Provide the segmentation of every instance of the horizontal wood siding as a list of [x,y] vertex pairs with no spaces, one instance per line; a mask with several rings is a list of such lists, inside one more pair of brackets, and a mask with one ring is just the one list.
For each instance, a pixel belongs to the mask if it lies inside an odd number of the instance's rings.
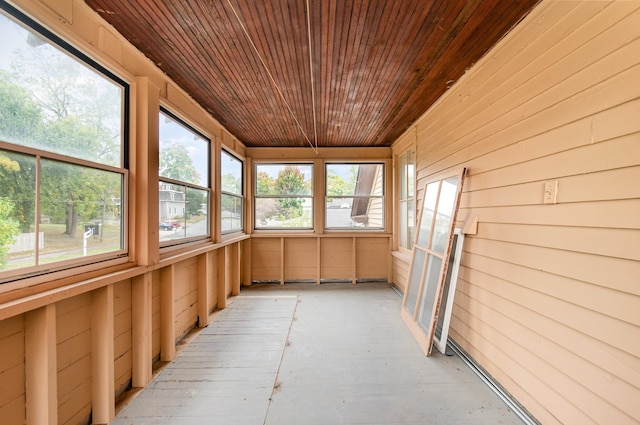
[[[477,216],[479,232],[465,241],[450,335],[543,424],[577,423],[640,423],[640,286],[640,127],[640,4],[636,2],[544,2],[492,50],[408,131],[417,133],[418,197],[422,199],[425,182],[441,173],[461,167],[468,168],[458,221]],[[408,265],[394,258],[394,278],[404,282]],[[545,186],[558,187],[552,203],[544,203]]]
[[325,238],[321,240],[321,279],[336,279],[351,280],[353,273],[353,238]]
[[280,280],[281,276],[281,238],[254,238],[251,243],[252,251],[251,257],[252,261],[251,265],[252,269],[251,273],[253,281],[265,281]]
[[58,424],[64,424],[75,425],[81,423],[88,423],[91,411],[91,294],[84,294],[60,302],[56,304],[57,369],[58,379],[57,383],[58,397]]
[[285,280],[311,280],[315,282],[317,275],[317,242],[316,238],[287,238],[285,241],[285,268],[284,272],[285,276]]
[[409,276],[410,257],[406,258],[400,258],[396,256],[392,256],[392,281],[398,288],[404,292],[406,288]]
[[389,272],[389,240],[386,238],[358,238],[356,241],[356,275],[358,279],[387,279]]
[[184,334],[197,323],[197,300],[198,296],[197,287],[197,258],[193,257],[188,260],[176,264],[175,269],[174,291],[175,311],[175,337],[178,338]]
[[26,422],[25,409],[25,346],[24,315],[19,315],[0,322],[0,417],[3,423],[14,424],[22,424]]
[[117,396],[119,395],[130,386],[132,375],[132,323],[131,284],[130,280],[128,280],[114,285],[114,388]]

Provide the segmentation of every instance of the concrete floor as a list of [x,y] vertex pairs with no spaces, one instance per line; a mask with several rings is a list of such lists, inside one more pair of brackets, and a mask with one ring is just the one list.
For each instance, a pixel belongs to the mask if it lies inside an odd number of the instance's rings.
[[458,357],[436,354],[426,359],[400,318],[401,299],[387,284],[377,283],[346,284],[317,284],[255,285],[245,290],[181,351],[176,360],[165,367],[152,382],[121,410],[112,424],[119,425],[165,424],[184,425],[246,425],[429,424],[523,424]]

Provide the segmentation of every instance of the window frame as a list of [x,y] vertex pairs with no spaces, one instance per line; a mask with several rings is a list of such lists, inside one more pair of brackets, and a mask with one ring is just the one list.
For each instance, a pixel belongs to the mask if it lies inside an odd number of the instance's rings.
[[[416,177],[415,170],[416,160],[415,148],[411,147],[406,150],[397,156],[397,209],[396,211],[398,235],[397,244],[399,250],[410,252],[413,248],[415,232],[416,232],[417,213],[416,202]],[[413,201],[413,233],[409,234],[409,207]],[[403,203],[405,206],[405,214],[404,221],[405,226],[402,226],[401,215]],[[412,160],[411,162],[405,160],[404,167],[402,158],[409,155]],[[413,164],[413,173],[409,173],[408,168],[409,164]],[[407,245],[402,245],[402,238],[403,234]],[[409,186],[410,178],[412,182],[412,194]],[[405,184],[403,189],[403,183]]]
[[[230,151],[222,147],[220,157],[220,177],[221,181],[220,188],[220,229],[221,235],[225,235],[244,232],[245,224],[245,201],[244,197],[245,193],[245,162]],[[241,185],[240,183],[241,192],[239,195],[234,193],[223,190],[222,179],[223,175],[222,168],[222,159],[225,154],[240,163],[241,171],[240,170]],[[223,230],[222,221],[223,220],[222,213],[222,197],[226,195],[240,200],[241,206],[241,214],[240,216],[241,224],[239,228],[232,228],[228,230]]]
[[[188,236],[166,240],[159,240],[159,245],[161,249],[169,247],[178,246],[195,241],[210,240],[212,236],[211,209],[212,197],[213,192],[211,182],[211,165],[212,139],[197,129],[167,107],[161,104],[158,112],[159,120],[162,119],[162,114],[166,115],[170,119],[207,143],[207,166],[206,177],[207,187],[172,178],[161,176],[158,167],[158,181],[159,185],[158,190],[160,192],[162,184],[167,184],[182,187],[184,188],[185,198],[184,215],[183,219],[186,226],[186,204],[188,203],[187,192],[189,189],[203,191],[207,193],[206,222],[206,234],[202,234],[193,236]],[[158,226],[163,222],[158,214]],[[160,210],[160,195],[158,201],[158,210]],[[158,147],[158,155],[161,156],[161,149]],[[158,144],[160,140],[160,130],[158,133]],[[158,231],[158,239],[161,235]],[[158,164],[160,168],[160,158]]]
[[[323,208],[324,222],[324,231],[331,232],[343,232],[347,231],[364,232],[384,232],[386,227],[386,216],[387,212],[386,199],[387,184],[386,183],[386,162],[381,160],[373,160],[369,161],[326,161],[324,164],[324,204]],[[329,184],[327,180],[329,175],[328,168],[332,165],[380,165],[382,174],[380,187],[382,195],[356,195],[354,190],[354,195],[328,195]],[[327,221],[327,204],[329,198],[336,199],[353,199],[352,207],[356,200],[369,199],[379,199],[381,207],[381,225],[377,227],[357,226],[345,227],[328,226]]]
[[[254,162],[253,171],[253,212],[252,229],[259,232],[263,231],[270,232],[274,231],[287,232],[305,232],[314,231],[315,221],[315,210],[316,206],[314,194],[315,188],[315,166],[314,162],[304,161],[262,161],[258,162]],[[258,199],[295,199],[302,198],[309,199],[311,203],[311,223],[309,227],[270,227],[256,226],[257,220],[256,208]],[[291,166],[307,166],[311,168],[310,177],[311,186],[309,195],[302,195],[298,194],[290,195],[262,195],[258,194],[257,186],[258,170],[259,166],[280,166],[284,167]]]
[[121,109],[119,118],[120,132],[119,165],[112,165],[49,150],[44,147],[36,147],[13,143],[0,139],[1,150],[32,158],[37,171],[35,175],[34,213],[37,218],[42,214],[40,185],[41,171],[43,161],[120,175],[120,193],[119,216],[120,248],[109,252],[84,255],[52,262],[40,262],[39,238],[41,219],[34,219],[34,231],[36,240],[34,248],[34,265],[0,271],[0,285],[29,277],[34,278],[45,274],[67,270],[80,270],[97,263],[119,264],[126,262],[129,255],[129,205],[128,201],[129,185],[130,111],[130,85],[116,74],[41,24],[11,5],[0,1],[0,15],[27,31],[37,35],[61,54],[67,56],[81,66],[101,77],[119,88]]

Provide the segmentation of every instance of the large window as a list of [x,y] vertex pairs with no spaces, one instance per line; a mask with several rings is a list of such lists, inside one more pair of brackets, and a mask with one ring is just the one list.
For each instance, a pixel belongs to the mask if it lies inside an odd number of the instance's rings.
[[221,229],[222,233],[238,232],[243,230],[243,163],[239,159],[222,149],[221,156]]
[[257,229],[277,229],[282,228],[313,229],[313,184],[312,180],[313,170],[313,164],[284,164],[262,163],[256,164],[255,171],[254,192],[255,196],[254,209],[255,222],[253,226]]
[[384,163],[326,163],[325,204],[325,229],[366,230],[379,230],[384,229]]
[[124,193],[127,181],[126,146],[126,124],[128,87],[125,83],[5,3],[0,4],[0,134],[0,281],[6,281],[24,274],[115,258],[126,254]]
[[160,157],[159,162],[159,234],[161,245],[168,245],[188,239],[201,238],[209,235],[209,156],[210,143],[208,139],[167,111],[162,109],[160,113],[159,136]]
[[411,250],[413,246],[415,227],[415,155],[413,149],[411,149],[401,155],[398,159],[398,235],[398,243],[399,247]]

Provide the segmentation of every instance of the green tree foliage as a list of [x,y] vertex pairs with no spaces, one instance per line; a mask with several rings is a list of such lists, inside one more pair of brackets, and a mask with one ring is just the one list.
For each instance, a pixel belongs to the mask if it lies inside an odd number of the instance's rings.
[[9,249],[9,246],[14,242],[15,238],[20,232],[20,227],[18,222],[13,217],[12,211],[13,209],[13,202],[9,199],[4,197],[0,197],[0,267],[5,265],[6,259],[6,255]]
[[35,189],[36,167],[35,158],[6,151],[0,151],[0,186],[6,198],[13,202],[13,207],[11,211],[13,217],[19,224],[21,232],[26,233],[34,230],[33,227],[35,219]]
[[41,130],[43,118],[39,105],[31,99],[28,92],[20,86],[11,82],[9,74],[0,70],[0,140],[16,143],[23,145],[30,142],[33,143],[36,139]]
[[186,214],[186,218],[190,218],[192,216],[197,216],[202,215],[203,204],[206,204],[206,192],[202,190],[187,187],[186,190],[187,195]]
[[[239,195],[242,194],[242,179],[237,177],[232,173],[227,173],[221,176],[221,185],[222,191]],[[222,205],[222,211],[227,211],[234,212],[236,209],[236,198],[232,196],[222,196],[221,201]]]
[[256,183],[256,193],[259,195],[264,195],[275,194],[274,188],[275,186],[275,180],[269,176],[269,174],[263,171],[257,172]]
[[[0,140],[26,145],[33,143],[42,131],[44,118],[37,103],[32,101],[27,91],[21,87],[9,81],[9,74],[0,70]],[[7,199],[11,199],[14,203],[11,213],[20,226],[21,232],[29,232],[35,220],[35,179],[36,171],[33,157],[0,151],[0,186]]]
[[356,174],[356,167],[352,166],[349,170],[350,171],[348,181],[331,169],[328,170],[327,178],[327,188],[326,192],[328,196],[353,196],[355,192]]
[[175,143],[161,150],[160,155],[160,175],[164,177],[189,183],[199,185],[200,183],[200,176],[194,165],[186,147],[181,144]]
[[[12,63],[13,73],[1,72],[0,77],[0,138],[21,145],[30,146],[110,165],[120,165],[120,106],[119,91],[73,60],[49,46],[20,50]],[[97,173],[90,169],[60,164],[45,166],[45,160],[40,177],[40,214],[50,215],[52,222],[65,223],[65,234],[74,236],[80,222],[90,220],[104,213],[107,198],[121,197],[119,176]],[[0,181],[16,204],[13,213],[23,232],[31,231],[35,222],[35,187],[36,165],[34,158],[26,155],[15,155],[14,161],[18,162],[19,169],[0,171]]]
[[[300,169],[294,166],[285,166],[278,174],[274,184],[275,191],[281,195],[297,195],[309,193],[309,189],[305,185],[305,179],[303,174]],[[302,200],[298,198],[279,198],[278,202],[280,206],[280,214],[286,219],[292,219],[302,216],[303,211],[302,204]]]

